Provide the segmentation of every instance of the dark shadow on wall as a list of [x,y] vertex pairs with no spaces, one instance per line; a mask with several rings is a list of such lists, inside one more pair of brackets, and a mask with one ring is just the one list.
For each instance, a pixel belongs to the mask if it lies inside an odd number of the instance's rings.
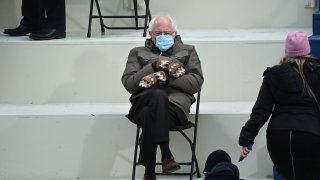
[[21,0],[17,1],[18,0],[1,0],[0,3],[1,10],[0,11],[0,29],[10,28],[14,28],[19,25],[21,17]]

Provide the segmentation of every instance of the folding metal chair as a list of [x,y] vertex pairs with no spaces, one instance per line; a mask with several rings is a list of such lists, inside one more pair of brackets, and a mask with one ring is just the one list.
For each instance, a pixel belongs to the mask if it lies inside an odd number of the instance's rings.
[[[151,15],[149,7],[149,1],[151,0],[144,0],[146,9],[144,15],[138,15],[138,5],[137,0],[133,0],[134,8],[134,15],[124,15],[108,16],[104,16],[102,15],[99,3],[99,0],[91,0],[90,7],[89,21],[87,37],[91,37],[91,31],[92,19],[100,19],[101,32],[104,33],[105,31],[105,29],[112,29],[110,30],[116,29],[121,30],[132,29],[136,29],[136,30],[140,29],[144,29],[143,36],[144,37],[146,37],[146,32],[148,27],[148,23],[151,19]],[[135,26],[129,27],[113,27],[105,25],[103,21],[104,18],[134,18],[135,20]],[[93,7],[95,1],[96,8],[97,6],[98,15],[93,15]],[[139,26],[138,21],[139,18],[143,18],[144,20],[144,26]]]
[[[164,173],[160,173],[156,172],[156,175],[189,175],[190,180],[192,180],[194,175],[196,174],[199,179],[201,176],[195,152],[196,148],[197,131],[198,121],[199,112],[200,96],[201,91],[200,90],[197,94],[196,107],[196,112],[194,122],[190,122],[190,120],[185,126],[177,127],[173,129],[170,130],[173,131],[178,131],[188,142],[190,146],[192,156],[190,161],[188,162],[177,162],[181,165],[190,166],[190,172],[182,172]],[[134,158],[133,163],[132,180],[135,180],[136,168],[139,164],[137,160],[138,152],[139,138],[141,127],[142,126],[137,126],[136,136],[135,141]],[[192,141],[184,131],[185,130],[190,128],[194,128],[193,131],[193,138]],[[162,163],[157,162],[156,165],[161,165]],[[195,164],[195,168],[194,170],[194,166]]]

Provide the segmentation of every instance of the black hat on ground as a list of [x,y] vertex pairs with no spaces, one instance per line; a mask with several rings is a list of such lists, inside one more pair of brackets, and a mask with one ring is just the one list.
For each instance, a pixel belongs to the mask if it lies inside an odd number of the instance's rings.
[[204,180],[239,180],[239,171],[237,167],[233,164],[229,162],[222,162],[217,164],[212,168],[211,172],[207,173],[207,174]]
[[231,163],[231,158],[228,154],[228,153],[223,150],[219,149],[220,150],[213,151],[213,152],[209,154],[205,163],[205,167],[203,172],[205,175],[210,172],[211,172],[212,168],[219,163],[223,162],[227,162]]

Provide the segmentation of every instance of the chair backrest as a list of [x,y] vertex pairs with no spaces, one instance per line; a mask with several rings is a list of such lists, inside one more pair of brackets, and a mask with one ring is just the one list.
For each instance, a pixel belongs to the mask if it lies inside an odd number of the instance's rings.
[[202,90],[198,91],[197,96],[196,103],[196,107],[195,122],[195,136],[197,132],[198,119],[199,113],[200,101],[201,91]]

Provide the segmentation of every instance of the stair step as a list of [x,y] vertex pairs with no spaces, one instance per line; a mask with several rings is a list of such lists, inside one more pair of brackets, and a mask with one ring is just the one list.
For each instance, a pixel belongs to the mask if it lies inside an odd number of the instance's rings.
[[[32,41],[27,37],[9,37],[5,35],[0,35],[1,72],[0,83],[0,103],[21,104],[75,103],[127,103],[130,96],[121,83],[121,77],[130,49],[137,46],[143,46],[145,40],[138,31],[114,31],[104,36],[96,35],[91,38],[87,38],[84,33],[69,33],[66,39],[46,41]],[[201,62],[205,80],[202,94],[203,102],[242,101],[255,101],[262,79],[261,75],[266,68],[278,63],[284,53],[284,42],[287,32],[295,29],[232,29],[210,30],[199,30],[181,30],[181,35],[186,43],[195,45]],[[310,33],[311,29],[304,29]]]
[[[85,116],[108,115],[119,115],[123,116],[127,114],[131,106],[130,103],[68,103],[66,104],[0,104],[0,116],[3,117],[7,116],[16,117],[27,117],[60,116]],[[200,107],[199,114],[210,114],[214,115],[221,114],[249,114],[253,106],[254,102],[201,102]],[[191,114],[195,114],[195,105],[192,105],[191,110]]]
[[[201,43],[202,42],[222,43],[243,42],[283,42],[288,32],[293,31],[300,30],[305,32],[310,35],[312,34],[311,28],[270,28],[268,29],[211,29],[203,30],[199,29],[189,30],[187,29],[183,30],[179,30],[178,34],[180,34],[185,42]],[[142,37],[140,31],[111,31],[102,36],[101,33],[94,33],[91,38],[87,38],[85,32],[67,32],[67,39],[62,39],[42,41],[35,41],[28,38],[28,36],[14,37],[8,36],[4,34],[0,34],[0,44],[40,44],[44,45],[53,44],[63,44],[67,45],[74,44],[125,44],[140,43],[145,41],[146,37]]]

